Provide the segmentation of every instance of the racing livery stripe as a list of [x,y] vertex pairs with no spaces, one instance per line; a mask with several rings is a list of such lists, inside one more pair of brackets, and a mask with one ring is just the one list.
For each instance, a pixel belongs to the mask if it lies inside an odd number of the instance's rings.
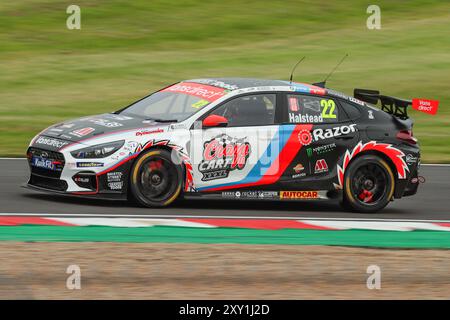
[[288,165],[290,165],[293,159],[298,153],[303,145],[301,143],[298,137],[298,133],[303,130],[311,131],[313,125],[290,125],[280,126],[277,133],[269,144],[263,156],[267,156],[267,150],[271,149],[271,144],[280,141],[281,150],[279,154],[271,157],[271,165],[261,176],[256,174],[263,171],[261,159],[258,162],[245,178],[241,181],[206,187],[198,188],[198,191],[217,191],[235,188],[243,188],[252,186],[272,184],[277,181],[286,169]]
[[285,220],[281,219],[279,220],[257,219],[183,219],[186,221],[194,222],[212,225],[218,227],[229,227],[240,228],[261,229],[269,230],[290,229],[300,229],[323,230],[339,230],[333,227],[316,225],[305,222],[293,220]]
[[295,91],[300,92],[312,94],[321,95],[325,95],[328,91],[324,88],[304,83],[293,82],[289,81],[282,81],[296,89],[295,90]]
[[97,176],[103,175],[113,170],[114,170],[127,162],[137,157],[140,154],[137,152],[133,154],[132,154],[121,160],[115,164],[108,168],[98,173],[97,172]]
[[55,219],[51,219],[40,217],[30,217],[10,216],[4,216],[0,217],[0,226],[6,226],[29,225],[44,225],[67,226],[74,226],[77,224],[73,224],[59,221]]
[[99,226],[120,227],[144,227],[163,226],[184,227],[207,228],[214,228],[215,226],[210,224],[195,222],[191,222],[186,220],[178,219],[141,219],[119,218],[79,218],[69,217],[67,218],[51,218],[53,219],[65,223],[81,226],[90,226],[95,225]]
[[450,223],[443,222],[437,223],[436,224],[440,226],[449,228],[450,230]]
[[[112,132],[108,132],[96,135],[92,137],[87,138],[72,142],[66,145],[59,150],[59,152],[61,152],[70,147],[78,144],[82,144],[87,141],[95,139],[102,138],[106,136],[111,136],[120,135],[126,132],[131,132],[139,130],[139,128],[132,128],[130,129],[125,129]],[[147,127],[143,127],[144,130]],[[120,140],[124,140],[122,139],[117,139]],[[87,146],[82,146],[85,147]]]
[[325,219],[321,220],[309,219],[301,219],[297,220],[289,219],[256,219],[234,218],[229,219],[223,218],[186,218],[180,219],[148,218],[129,218],[75,217],[48,217],[2,216],[0,219],[0,226],[40,225],[55,226],[91,226],[124,227],[129,228],[162,226],[196,228],[233,228],[248,229],[271,230],[296,229],[332,231],[347,230],[406,231],[420,230],[439,231],[450,232],[450,223],[446,222],[426,222],[404,221],[373,221],[341,220]]

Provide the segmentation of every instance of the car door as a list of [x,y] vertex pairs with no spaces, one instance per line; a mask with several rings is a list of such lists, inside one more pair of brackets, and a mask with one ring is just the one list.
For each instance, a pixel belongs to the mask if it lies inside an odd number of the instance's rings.
[[251,188],[270,183],[280,173],[274,161],[278,153],[279,143],[279,136],[278,127],[275,123],[275,115],[277,96],[274,92],[267,93],[247,94],[231,98],[198,120],[203,120],[212,115],[225,118],[227,122],[226,127],[210,127],[192,128],[191,135],[190,157],[193,163],[193,177],[196,190],[206,192],[233,189]]
[[341,155],[350,147],[355,145],[359,136],[356,124],[351,121],[336,99],[332,97],[292,93],[285,96],[286,107],[282,132],[289,132],[294,127],[301,128],[296,131],[301,144],[297,153],[291,160],[285,159],[291,163],[283,174],[283,181],[287,181],[292,188],[304,188],[308,189],[315,188],[326,189],[330,188],[337,173],[337,165]]

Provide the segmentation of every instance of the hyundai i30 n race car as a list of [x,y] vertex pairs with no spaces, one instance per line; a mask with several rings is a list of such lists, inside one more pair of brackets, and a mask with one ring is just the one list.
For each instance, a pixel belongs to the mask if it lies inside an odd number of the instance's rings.
[[[116,112],[86,117],[57,124],[46,129],[33,138],[27,152],[31,173],[28,186],[38,190],[93,197],[131,199],[144,206],[155,207],[167,206],[180,197],[289,201],[296,200],[321,200],[338,197],[346,207],[358,212],[377,212],[394,199],[415,194],[417,190],[420,155],[417,141],[412,134],[412,122],[405,113],[410,101],[381,95],[377,91],[355,89],[354,97],[323,87],[286,81],[236,78],[186,80],[166,87]],[[381,109],[373,106],[379,101],[383,104]]]

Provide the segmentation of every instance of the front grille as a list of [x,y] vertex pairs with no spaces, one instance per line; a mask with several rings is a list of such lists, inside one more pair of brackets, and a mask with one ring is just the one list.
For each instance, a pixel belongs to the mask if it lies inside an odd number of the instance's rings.
[[31,174],[29,184],[35,186],[47,189],[59,191],[66,191],[68,187],[67,182],[63,180],[41,176],[35,174]]
[[[64,167],[65,161],[63,154],[58,152],[52,151],[31,147],[27,151],[27,156],[31,171],[32,174],[38,175],[44,177],[56,178],[60,178],[62,171]],[[32,161],[33,157],[39,157],[47,160],[51,160],[54,166],[54,170],[50,169],[38,167],[33,165]]]

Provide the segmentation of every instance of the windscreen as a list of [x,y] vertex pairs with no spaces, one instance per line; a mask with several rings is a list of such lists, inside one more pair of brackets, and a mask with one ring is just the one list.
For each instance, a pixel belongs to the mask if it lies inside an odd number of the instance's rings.
[[226,90],[222,88],[191,82],[180,82],[155,93],[133,104],[120,113],[149,119],[153,119],[165,121],[183,121],[195,113],[226,94]]

